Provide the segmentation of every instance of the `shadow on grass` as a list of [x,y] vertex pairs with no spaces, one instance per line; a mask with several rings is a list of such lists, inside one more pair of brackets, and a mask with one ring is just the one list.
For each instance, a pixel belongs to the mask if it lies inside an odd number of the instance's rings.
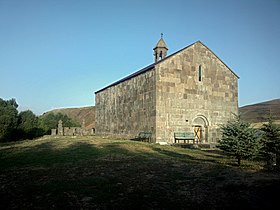
[[93,144],[85,142],[79,141],[70,144],[66,146],[60,147],[57,142],[50,141],[37,144],[15,149],[13,148],[7,148],[0,151],[0,168],[5,169],[10,168],[33,167],[39,167],[37,166],[45,167],[49,167],[53,165],[73,163],[90,159],[98,158],[109,155],[114,154],[127,154],[127,150],[121,148],[113,144],[105,145],[99,147]]
[[[39,209],[60,209],[64,208],[77,209],[130,209],[134,208],[141,209],[222,209],[245,208],[268,209],[278,202],[272,194],[279,190],[280,179],[273,176],[269,180],[266,174],[264,179],[258,174],[254,174],[231,167],[227,167],[219,162],[220,156],[212,152],[205,152],[197,151],[197,157],[194,150],[177,150],[173,148],[123,141],[106,141],[102,143],[74,140],[72,141],[58,142],[52,141],[40,142],[28,147],[1,150],[0,163],[3,172],[0,177],[0,183],[1,209]],[[148,148],[144,154],[139,153],[137,147],[143,147]],[[129,151],[128,146],[137,148]],[[265,200],[260,196],[265,193]],[[210,159],[204,159],[208,154]]]
[[191,163],[202,164],[208,163],[217,164],[221,166],[221,159],[228,159],[226,156],[222,155],[220,151],[216,152],[217,151],[205,151],[197,150],[197,153],[201,153],[201,155],[197,157],[194,155],[189,155],[184,153],[184,154],[168,150],[159,148],[154,148],[154,151],[158,152],[158,153],[171,158],[178,159],[178,160],[186,162],[187,161]]

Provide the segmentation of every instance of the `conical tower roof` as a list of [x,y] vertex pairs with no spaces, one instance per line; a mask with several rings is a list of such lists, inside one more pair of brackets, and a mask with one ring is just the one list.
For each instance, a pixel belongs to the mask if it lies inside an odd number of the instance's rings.
[[166,48],[168,50],[167,46],[165,42],[162,37],[161,38],[158,42],[156,46],[155,45],[154,50],[157,48]]

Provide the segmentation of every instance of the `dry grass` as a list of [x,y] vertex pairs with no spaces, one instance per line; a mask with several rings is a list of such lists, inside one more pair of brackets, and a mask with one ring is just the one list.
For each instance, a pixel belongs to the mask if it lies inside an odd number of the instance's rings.
[[0,183],[1,209],[62,209],[66,208],[75,209],[170,209],[232,209],[241,208],[268,209],[277,204],[277,194],[280,189],[280,174],[264,172],[261,163],[245,161],[243,167],[239,168],[235,165],[235,161],[225,156],[218,150],[194,150],[178,148],[173,146],[164,146],[124,140],[113,140],[95,136],[96,137],[58,138],[44,138],[33,141],[25,141],[16,143],[0,144]]
[[[257,123],[252,123],[251,126],[255,128],[260,128],[264,125],[262,124],[266,124],[269,122],[259,122]],[[280,126],[280,120],[276,120],[274,121],[272,122]]]

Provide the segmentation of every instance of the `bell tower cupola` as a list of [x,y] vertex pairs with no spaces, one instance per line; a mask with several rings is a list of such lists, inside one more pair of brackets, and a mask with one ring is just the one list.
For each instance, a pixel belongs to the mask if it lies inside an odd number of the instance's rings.
[[161,38],[158,42],[156,46],[153,48],[154,52],[154,57],[155,62],[159,62],[158,61],[165,58],[167,54],[168,49],[166,44],[164,40],[163,39],[163,33],[161,33]]

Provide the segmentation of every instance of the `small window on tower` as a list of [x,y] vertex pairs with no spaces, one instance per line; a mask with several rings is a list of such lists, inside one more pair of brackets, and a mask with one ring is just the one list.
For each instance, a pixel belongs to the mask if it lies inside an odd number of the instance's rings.
[[201,65],[199,65],[198,74],[198,80],[201,81],[202,81],[202,69]]

